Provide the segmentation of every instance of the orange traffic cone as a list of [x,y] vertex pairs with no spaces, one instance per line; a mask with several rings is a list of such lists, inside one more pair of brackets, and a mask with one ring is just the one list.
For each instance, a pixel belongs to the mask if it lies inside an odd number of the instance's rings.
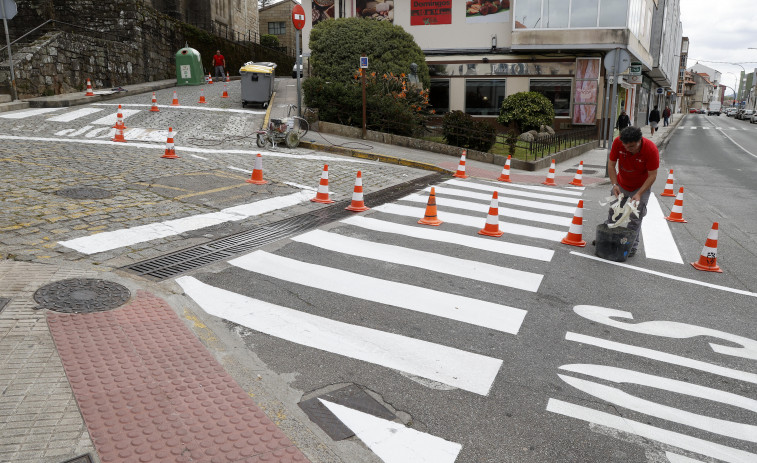
[[226,82],[230,82],[230,79],[229,74],[227,71],[226,78]]
[[201,89],[201,93],[200,98],[198,103],[201,104],[205,104],[207,103],[204,95],[204,89]]
[[661,196],[671,197],[675,197],[676,196],[674,192],[674,178],[673,169],[671,169],[668,176],[664,190]]
[[683,207],[683,202],[684,188],[680,187],[678,195],[677,195],[669,216],[665,219],[672,222],[687,223],[687,221],[683,219],[682,215]]
[[345,209],[350,211],[359,212],[365,211],[370,209],[364,204],[363,193],[362,178],[361,171],[358,171],[356,178],[351,204],[347,207]]
[[498,179],[499,181],[506,182],[511,182],[510,177],[510,169],[511,155],[508,155],[506,162],[504,166],[501,174]]
[[176,90],[173,94],[173,99],[171,105],[172,106],[180,106],[179,103]]
[[112,141],[117,142],[126,142],[124,135],[124,129],[121,127],[117,128],[116,127],[115,135]]
[[122,107],[119,103],[117,113],[117,119],[116,124],[112,127],[117,129],[119,128],[124,129],[125,129],[124,121],[122,111]]
[[498,199],[498,195],[497,191],[494,191],[490,205],[490,208],[487,217],[485,227],[477,232],[479,234],[489,236],[500,237],[504,232],[499,229]]
[[224,83],[224,92],[223,90],[222,98],[229,98],[229,96],[227,90],[227,85],[228,84]]
[[717,249],[718,231],[719,227],[718,222],[714,222],[711,230],[708,235],[706,242],[700,254],[700,257],[698,261],[690,264],[699,270],[723,273],[717,264]]
[[90,79],[88,77],[87,82],[87,90],[85,96],[95,96],[91,85]]
[[322,174],[316,196],[309,201],[322,203],[327,204],[336,202],[329,198],[328,187],[328,165],[324,165]]
[[579,166],[573,180],[569,183],[570,185],[579,186],[583,186],[582,181],[583,161],[580,161]]
[[466,168],[465,167],[467,150],[463,150],[459,163],[458,169],[457,170],[453,177],[460,178],[467,178],[467,176],[465,172]]
[[555,162],[553,159],[546,179],[542,184],[552,186],[556,186],[555,180]]
[[153,92],[152,95],[152,105],[150,111],[153,112],[158,112],[160,111],[157,105],[157,102],[155,92]]
[[439,220],[437,216],[437,208],[435,196],[435,188],[431,186],[431,189],[424,217],[417,222],[420,224],[436,226],[442,225],[443,221]]
[[254,164],[254,168],[250,179],[246,180],[246,182],[258,185],[266,184],[269,182],[263,179],[262,161],[262,157],[260,153],[258,153]]
[[583,200],[579,200],[574,216],[567,235],[560,241],[565,244],[582,247],[586,247],[586,243],[582,238],[583,207]]
[[162,158],[174,159],[179,158],[176,154],[175,151],[173,135],[172,129],[173,128],[169,127],[169,131],[167,139],[165,152]]
[[213,82],[211,74],[209,73],[208,77],[208,81],[207,83],[209,84],[213,84]]

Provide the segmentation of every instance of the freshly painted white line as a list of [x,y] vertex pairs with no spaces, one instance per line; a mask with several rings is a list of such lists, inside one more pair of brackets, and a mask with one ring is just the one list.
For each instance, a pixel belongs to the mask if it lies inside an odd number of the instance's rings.
[[[265,151],[235,150],[226,150],[177,146],[176,148],[179,153],[228,154],[239,154],[250,155],[251,159],[259,153],[267,157],[275,157],[302,160],[311,160],[367,164],[376,164],[372,161],[359,160],[354,158],[299,154],[290,154],[278,152]],[[105,145],[116,146],[122,148],[140,148],[165,150],[165,140],[162,144],[138,143],[130,143],[114,142],[107,140],[54,138],[13,136],[0,134],[0,139],[28,141],[43,142],[74,143],[82,144]]]
[[319,398],[320,402],[344,424],[385,463],[454,463],[463,445],[412,429],[392,421],[387,420],[334,403]]
[[367,241],[321,230],[315,230],[291,238],[292,240],[336,252],[402,265],[413,267],[499,285],[533,292],[537,292],[543,276],[539,274],[468,260],[438,254],[405,247]]
[[12,111],[5,114],[0,114],[0,118],[15,119],[20,119],[39,115],[57,111],[61,110],[63,108],[36,108],[34,109],[29,109],[17,111]]
[[205,284],[192,277],[183,276],[176,280],[186,293],[207,313],[263,333],[295,343],[382,366],[436,381],[484,396],[488,394],[503,361],[478,354],[395,334],[349,324],[298,311],[241,295]]
[[230,264],[249,271],[259,273],[285,281],[370,301],[471,324],[512,334],[517,334],[527,312],[521,309],[506,306],[402,283],[395,282],[323,266],[308,263],[261,251],[255,251],[244,256],[230,260]]
[[[505,233],[543,239],[560,242],[566,235],[566,231],[559,231],[524,225],[499,222],[499,229]],[[465,215],[446,212],[437,216],[442,220],[449,223],[482,229],[486,222],[486,216],[476,217]],[[425,213],[425,209],[389,203],[372,208],[375,211],[397,215],[422,218]]]
[[[538,213],[527,211],[507,208],[500,205],[498,209],[500,217],[507,217],[562,226],[569,227],[572,221],[570,217]],[[479,212],[486,216],[489,209],[490,204],[488,204],[457,200],[436,196],[437,206],[449,207],[471,212]],[[400,199],[402,200],[416,202],[426,204],[428,200],[428,195],[412,194]]]
[[[105,125],[112,126],[116,124],[117,118],[117,113],[113,113],[91,122],[89,124],[100,125]],[[136,110],[122,109],[121,113],[122,113],[124,120],[130,116],[141,112],[141,110]]]
[[571,341],[577,342],[615,351],[681,366],[698,370],[738,380],[757,384],[757,374],[750,373],[725,367],[672,354],[651,349],[634,346],[571,332],[567,332],[565,339]]
[[82,108],[77,110],[58,115],[47,119],[48,121],[63,122],[67,122],[102,111],[102,109],[96,108]]
[[59,244],[86,254],[93,254],[145,242],[211,226],[226,222],[242,220],[246,218],[291,206],[310,199],[312,195],[308,192],[299,192],[285,196],[277,197],[223,209],[217,212],[202,214],[156,223],[95,234],[61,242]]
[[670,463],[705,463],[700,460],[693,459],[685,456],[665,451],[665,455],[669,462]]
[[[208,107],[188,106],[180,105],[182,106],[161,105],[157,105],[159,109],[182,110],[224,112],[251,114],[265,114],[267,111],[259,111],[239,109],[229,109]],[[151,104],[122,104],[122,107],[151,107]],[[92,105],[113,106],[117,106],[118,103],[95,103]],[[181,95],[179,99],[181,103]]]
[[393,223],[363,216],[353,216],[341,221],[346,224],[376,231],[401,235],[426,240],[453,244],[470,248],[502,254],[528,258],[547,262],[551,261],[554,254],[553,250],[486,238],[475,236],[469,236],[428,227],[419,227]]
[[[549,211],[566,213],[572,215],[575,211],[575,206],[566,206],[543,202],[527,200],[515,198],[504,197],[500,195],[498,201],[500,205],[505,204]],[[449,188],[442,186],[436,186],[435,191],[436,195],[446,195],[458,196],[467,198],[480,200],[489,202],[492,196],[492,192],[486,193],[480,193],[454,188]],[[430,192],[430,187],[426,187],[423,191]]]
[[193,154],[190,153],[189,155],[192,157],[199,159],[205,160],[209,159],[208,158],[200,156]]
[[681,256],[671,232],[669,225],[654,194],[651,194],[648,201],[647,208],[647,213],[642,222],[642,233],[644,249],[647,258],[661,260],[680,264],[684,264]]
[[[497,181],[490,181],[484,180],[484,182],[494,185],[500,186],[505,186],[508,188],[515,188],[536,191],[569,195],[582,196],[581,190],[582,192],[586,187],[567,186],[563,187],[553,187],[530,185],[514,183],[504,183]],[[462,183],[468,184],[468,182],[466,181]]]
[[699,281],[691,279],[668,274],[652,270],[629,265],[624,263],[610,261],[594,256],[573,251],[570,251],[571,254],[590,259],[614,265],[639,271],[674,280],[697,285],[748,296],[757,297],[757,293],[752,292]]
[[[452,186],[487,191],[491,195],[492,191],[497,191],[499,195],[525,197],[535,199],[559,202],[568,203],[575,206],[579,200],[578,198],[568,198],[551,194],[532,193],[498,185],[491,185],[452,179],[443,183]],[[568,193],[573,194],[573,192]]]
[[757,455],[748,452],[661,428],[589,408],[550,398],[547,405],[546,410],[555,413],[636,435],[655,441],[731,463],[757,463]]
[[[303,190],[317,191],[317,188],[315,188],[311,186],[304,185],[292,182],[281,182],[283,183],[296,188],[305,189]],[[330,193],[328,194],[332,194],[334,193]]]

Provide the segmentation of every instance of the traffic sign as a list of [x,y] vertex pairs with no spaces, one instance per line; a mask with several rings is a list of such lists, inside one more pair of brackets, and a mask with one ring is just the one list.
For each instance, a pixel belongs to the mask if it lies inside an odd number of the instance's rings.
[[657,88],[656,93],[658,94],[662,94],[664,93],[664,89],[662,87],[658,87],[660,88]]
[[[613,49],[608,52],[605,56],[604,62],[604,66],[607,71],[611,73],[621,73],[628,69],[631,63],[631,59],[630,55],[627,50],[621,49]],[[619,64],[618,69],[614,69],[615,65],[616,55],[619,51]]]
[[368,67],[368,57],[364,56],[360,57],[360,68],[363,69],[367,69]]
[[295,29],[300,30],[304,28],[306,22],[305,17],[305,13],[304,9],[300,4],[296,4],[292,10],[292,21]]
[[626,82],[630,84],[636,84],[634,85],[642,84],[643,78],[641,75],[630,75],[626,77]]
[[17,6],[14,0],[1,0],[4,8],[0,8],[0,19],[12,19],[17,13]]
[[642,74],[642,63],[638,62],[632,62],[629,69],[630,73],[630,75],[633,75],[638,76]]

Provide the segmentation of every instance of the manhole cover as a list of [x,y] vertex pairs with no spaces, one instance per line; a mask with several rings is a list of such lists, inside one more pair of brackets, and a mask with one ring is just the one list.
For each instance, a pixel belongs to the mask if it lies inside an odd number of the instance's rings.
[[38,309],[46,309],[66,313],[90,313],[109,310],[121,306],[130,299],[130,291],[124,286],[113,282],[97,279],[69,279],[52,283],[39,288],[34,295],[34,299],[39,305]]
[[[585,169],[582,172],[582,174],[594,174],[598,171],[595,170]],[[578,169],[572,168],[568,169],[565,169],[564,172],[569,173],[576,173]]]
[[113,193],[105,189],[86,187],[74,187],[60,190],[56,192],[57,195],[73,199],[104,199],[114,197]]

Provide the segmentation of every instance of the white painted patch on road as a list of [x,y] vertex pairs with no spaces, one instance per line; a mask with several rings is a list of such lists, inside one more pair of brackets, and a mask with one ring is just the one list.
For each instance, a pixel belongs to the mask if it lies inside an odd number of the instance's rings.
[[63,246],[73,249],[85,254],[93,254],[175,235],[227,222],[243,220],[247,218],[298,204],[309,200],[312,195],[308,192],[298,192],[285,196],[277,197],[223,209],[217,212],[196,215],[162,222],[95,234],[65,241],[58,242]]
[[[499,195],[510,196],[525,197],[535,199],[559,202],[568,203],[575,206],[579,200],[578,198],[568,198],[554,194],[549,194],[533,193],[526,191],[522,191],[515,188],[507,187],[496,185],[478,183],[453,179],[444,182],[445,185],[487,191],[490,195],[493,191],[497,191]],[[555,187],[554,193],[576,194],[576,192],[560,190]]]
[[255,251],[244,256],[230,260],[229,263],[245,270],[258,273],[285,281],[339,294],[462,322],[511,334],[517,334],[527,312],[524,310],[407,284],[390,281],[333,268],[300,261],[261,251]]
[[757,293],[723,286],[672,275],[644,268],[633,266],[623,263],[610,261],[594,256],[573,251],[570,251],[571,254],[605,263],[639,271],[674,280],[697,285],[734,293],[753,297],[757,297]]
[[533,292],[537,292],[543,276],[539,274],[444,255],[405,247],[373,242],[321,230],[314,230],[291,238],[294,241],[307,244],[332,251],[395,264],[408,266],[470,279]]
[[[575,210],[575,206],[566,206],[538,201],[534,201],[508,197],[500,195],[498,201],[499,205],[511,205],[564,213],[571,214],[571,218]],[[479,193],[456,188],[450,188],[442,186],[435,186],[435,192],[439,201],[439,195],[448,195],[480,200],[485,201],[491,201],[492,192],[486,193]],[[430,192],[430,187],[426,187],[423,191]]]
[[647,258],[683,264],[683,261],[670,229],[669,223],[665,218],[664,214],[654,193],[651,193],[647,205],[647,213],[643,220],[641,229],[642,233],[644,250]]
[[666,457],[670,463],[705,463],[700,460],[698,460],[670,452],[665,452]]
[[[179,105],[181,106],[161,105],[157,105],[159,109],[180,110],[203,111],[235,113],[253,114],[265,114],[267,111],[259,111],[239,109],[215,108],[211,107],[189,106]],[[152,104],[122,104],[122,107],[152,107]],[[92,105],[113,106],[118,106],[118,103],[95,103]],[[179,100],[181,101],[181,96],[179,96]]]
[[546,410],[555,413],[614,429],[689,451],[731,463],[757,463],[757,455],[748,452],[661,428],[655,427],[650,425],[586,407],[550,398],[547,405]]
[[397,234],[419,239],[452,244],[480,250],[549,262],[554,257],[554,251],[549,249],[480,237],[439,230],[435,228],[410,226],[362,216],[353,216],[341,221],[346,224],[385,233]]
[[490,357],[416,339],[328,319],[248,297],[208,285],[192,277],[185,277],[175,279],[188,296],[195,300],[200,307],[210,314],[266,334],[298,344],[416,375],[486,396],[489,392],[503,361]]
[[[499,229],[505,233],[510,234],[560,242],[565,236],[567,231],[559,231],[525,225],[516,224],[504,222],[499,222]],[[486,223],[486,214],[480,217],[476,217],[465,215],[445,212],[438,215],[439,219],[445,222],[482,229]],[[388,203],[373,208],[374,211],[397,215],[422,218],[425,213],[425,208],[420,208]]]
[[384,419],[334,403],[319,398],[320,402],[325,406],[385,463],[454,463],[463,445],[409,428],[398,423]]
[[[101,118],[90,122],[90,124],[99,125],[105,125],[112,126],[116,124],[117,120],[117,113],[113,113]],[[122,109],[121,111],[124,121],[130,116],[141,112],[141,110],[136,110]]]
[[11,111],[5,114],[0,114],[0,118],[13,119],[21,119],[35,116],[57,111],[61,110],[63,108],[36,108],[34,109],[29,109],[17,111]]
[[[505,183],[509,190],[509,188],[523,189],[527,190],[545,192],[552,194],[560,194],[580,196],[584,193],[581,191],[585,190],[585,187],[570,186],[554,187],[541,186],[515,183]],[[506,185],[498,181],[489,181],[483,180],[488,183],[500,187]],[[468,182],[462,182],[467,185]]]
[[63,114],[48,118],[47,121],[64,122],[69,122],[77,119],[83,117],[102,111],[102,109],[96,108],[86,107],[88,108],[83,108],[73,111],[68,112]]

